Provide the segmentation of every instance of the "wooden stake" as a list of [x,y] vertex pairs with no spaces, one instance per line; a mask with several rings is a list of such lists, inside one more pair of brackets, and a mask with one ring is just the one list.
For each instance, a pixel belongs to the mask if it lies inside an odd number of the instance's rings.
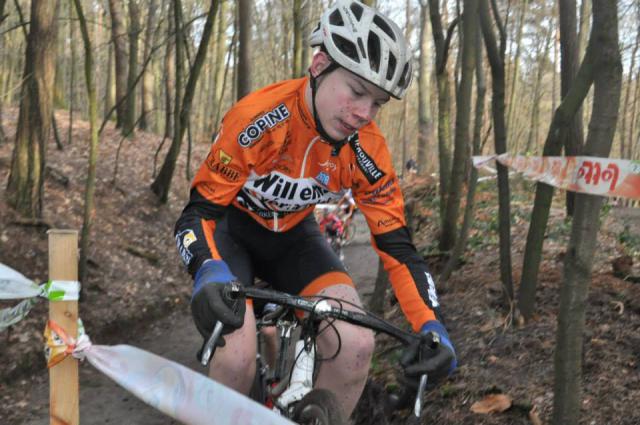
[[[79,425],[79,388],[78,361],[70,356],[49,370],[50,384],[50,425]],[[48,230],[49,252],[49,279],[54,280],[76,281],[78,277],[78,232],[74,230]],[[72,337],[77,339],[78,301],[55,301],[49,303],[49,319],[54,321]]]

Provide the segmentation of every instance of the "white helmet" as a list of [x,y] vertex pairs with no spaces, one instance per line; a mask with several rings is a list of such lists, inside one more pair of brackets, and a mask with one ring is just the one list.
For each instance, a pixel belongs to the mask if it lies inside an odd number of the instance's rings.
[[324,12],[317,27],[309,37],[310,46],[324,46],[331,58],[341,66],[384,90],[397,99],[402,99],[411,81],[412,76],[411,55],[410,48],[402,32],[396,24],[380,13],[358,1],[339,0],[335,5]]

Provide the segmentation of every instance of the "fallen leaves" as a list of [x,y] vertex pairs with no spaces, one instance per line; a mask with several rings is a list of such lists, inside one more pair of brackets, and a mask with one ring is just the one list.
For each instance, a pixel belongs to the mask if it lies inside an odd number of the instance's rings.
[[486,396],[480,401],[475,402],[471,407],[471,411],[475,413],[482,414],[499,413],[503,412],[507,410],[511,407],[512,403],[512,399],[510,396],[503,394],[491,394]]

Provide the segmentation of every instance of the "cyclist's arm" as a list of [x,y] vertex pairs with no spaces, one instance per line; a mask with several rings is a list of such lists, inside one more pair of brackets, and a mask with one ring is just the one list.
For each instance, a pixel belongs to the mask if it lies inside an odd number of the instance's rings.
[[419,331],[423,324],[431,320],[439,320],[439,304],[434,283],[427,266],[411,241],[404,214],[404,203],[397,177],[393,168],[390,155],[385,144],[377,142],[366,145],[368,155],[376,166],[376,173],[367,177],[364,172],[358,174],[354,192],[355,201],[366,219],[372,235],[372,245],[382,260],[402,310],[415,331]]
[[231,203],[246,180],[253,165],[254,150],[250,148],[243,148],[237,141],[237,135],[242,121],[234,118],[233,109],[226,117],[206,159],[202,164],[192,183],[190,199],[183,211],[176,224],[174,233],[178,250],[189,273],[193,276],[206,259],[221,259],[216,247],[213,236],[216,226],[216,222],[223,216],[227,206]]

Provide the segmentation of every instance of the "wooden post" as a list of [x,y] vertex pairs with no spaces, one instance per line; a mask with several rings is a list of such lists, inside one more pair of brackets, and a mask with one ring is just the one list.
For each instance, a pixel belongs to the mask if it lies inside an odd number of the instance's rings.
[[[50,425],[79,425],[79,387],[78,360],[70,356],[49,370],[50,384]],[[53,280],[74,281],[78,280],[78,232],[74,230],[49,230],[48,234],[49,250],[49,278]],[[74,301],[54,301],[49,303],[49,319],[54,321],[72,337],[77,339],[78,303]]]

